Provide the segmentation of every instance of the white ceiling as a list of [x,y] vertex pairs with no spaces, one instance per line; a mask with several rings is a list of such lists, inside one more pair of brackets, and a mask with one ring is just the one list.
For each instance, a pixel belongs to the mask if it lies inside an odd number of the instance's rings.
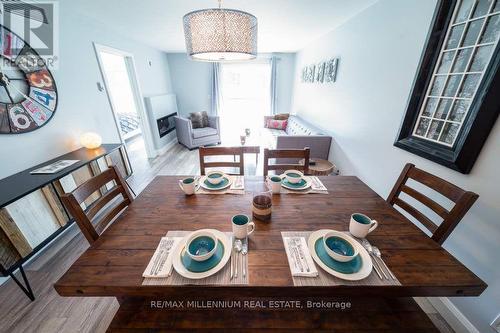
[[[258,34],[258,46],[259,52],[294,52],[302,48],[312,41],[337,27],[350,18],[371,5],[378,0],[223,0],[223,7],[238,9],[250,12],[258,18],[259,29]],[[182,22],[182,17],[190,11],[217,6],[217,0],[141,0],[71,0],[75,10],[107,25],[125,35],[167,52],[185,52]]]

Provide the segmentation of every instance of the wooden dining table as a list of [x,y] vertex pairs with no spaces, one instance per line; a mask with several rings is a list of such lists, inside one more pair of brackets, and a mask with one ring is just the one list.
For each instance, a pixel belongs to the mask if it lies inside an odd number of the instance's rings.
[[[249,285],[176,285],[143,285],[142,273],[150,260],[161,238],[171,231],[212,228],[227,232],[231,231],[231,217],[237,213],[251,216],[252,194],[265,188],[263,176],[245,177],[245,194],[203,195],[185,196],[177,184],[181,176],[157,176],[111,226],[82,255],[54,285],[59,295],[72,297],[115,296],[121,305],[109,329],[110,332],[145,332],[152,329],[168,332],[211,332],[216,330],[236,332],[260,332],[268,330],[279,332],[397,332],[437,332],[432,323],[412,299],[416,296],[479,296],[488,286],[471,271],[356,177],[350,176],[319,177],[328,189],[328,194],[282,194],[273,196],[272,217],[270,222],[255,221],[256,231],[249,237],[248,268]],[[294,286],[281,234],[284,231],[312,231],[323,229],[347,231],[351,214],[356,212],[363,213],[378,221],[379,227],[367,237],[369,241],[380,249],[384,261],[402,285],[377,285]],[[237,309],[185,308],[186,301],[208,302],[215,300],[239,300],[265,305]],[[176,308],[172,302],[168,308],[156,306],[165,300],[183,305]],[[326,303],[350,304],[349,308],[330,308]],[[311,308],[305,306],[307,301],[319,305]],[[277,306],[270,309],[270,301]]]

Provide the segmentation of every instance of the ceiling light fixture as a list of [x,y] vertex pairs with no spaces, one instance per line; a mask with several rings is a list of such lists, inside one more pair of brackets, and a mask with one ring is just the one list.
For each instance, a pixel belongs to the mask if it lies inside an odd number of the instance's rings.
[[238,10],[222,8],[221,0],[219,0],[219,8],[214,8],[194,11],[187,14],[183,17],[184,29],[187,53],[191,59],[199,61],[217,62],[222,61],[238,61],[254,59],[257,55],[257,19],[254,15]]

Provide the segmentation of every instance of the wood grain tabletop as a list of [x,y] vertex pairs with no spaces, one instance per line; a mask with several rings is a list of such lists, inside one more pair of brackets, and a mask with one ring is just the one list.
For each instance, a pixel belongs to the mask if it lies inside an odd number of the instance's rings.
[[[242,213],[251,216],[252,192],[264,189],[263,176],[245,177],[246,195],[201,195],[185,196],[177,184],[181,176],[157,176],[128,208],[68,270],[54,286],[61,296],[90,296],[145,297],[153,296],[186,297],[199,297],[202,288],[204,297],[219,296],[268,297],[363,296],[479,296],[487,286],[484,282],[441,247],[356,177],[346,176],[319,177],[328,189],[330,194],[308,194],[304,195],[284,194],[274,196],[271,222],[256,222],[256,230],[249,238],[249,286],[142,286],[142,274],[163,235],[172,230],[194,230],[204,228],[214,228],[223,231],[231,231],[231,216]],[[379,222],[379,227],[367,237],[370,242],[380,248],[385,261],[400,282],[402,286],[345,286],[323,287],[294,287],[291,276],[281,236],[281,231],[314,231],[320,229],[348,230],[350,215],[355,212],[364,213]]]

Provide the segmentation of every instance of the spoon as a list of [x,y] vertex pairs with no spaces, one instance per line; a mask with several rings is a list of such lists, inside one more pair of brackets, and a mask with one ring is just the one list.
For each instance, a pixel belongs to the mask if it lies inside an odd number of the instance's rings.
[[241,252],[242,248],[242,243],[240,239],[236,240],[234,245],[236,252],[235,268],[235,272],[234,277],[237,277],[238,275],[238,259],[239,255],[237,255]]
[[246,240],[244,243],[243,241],[242,255],[243,253],[243,260],[242,267],[243,265],[242,271],[243,269],[243,276],[245,279],[246,275],[246,256],[248,252],[248,244]]

